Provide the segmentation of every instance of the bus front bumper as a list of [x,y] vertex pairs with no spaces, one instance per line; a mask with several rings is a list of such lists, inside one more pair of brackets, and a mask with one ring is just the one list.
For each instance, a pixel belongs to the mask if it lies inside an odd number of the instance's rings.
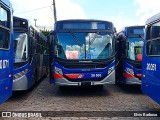
[[136,84],[134,85],[138,84],[136,85],[141,85],[142,81],[140,79],[136,78],[125,78],[124,83],[125,84],[134,84],[132,85]]
[[55,79],[55,84],[58,86],[76,86],[91,85],[98,85],[111,84],[115,84],[115,70],[113,71],[107,76],[102,80],[100,81],[83,81],[83,80],[80,82],[72,82],[68,80],[65,78],[61,78]]

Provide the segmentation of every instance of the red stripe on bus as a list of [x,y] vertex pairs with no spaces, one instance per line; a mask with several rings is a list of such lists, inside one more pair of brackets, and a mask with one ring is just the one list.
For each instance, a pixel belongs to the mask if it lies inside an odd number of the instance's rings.
[[72,79],[76,79],[79,78],[80,74],[65,74],[68,78]]
[[54,78],[65,78],[61,75],[56,73],[54,74]]
[[135,78],[135,76],[131,75],[133,74],[123,73],[124,77],[129,78]]
[[142,78],[142,74],[135,74],[139,77]]

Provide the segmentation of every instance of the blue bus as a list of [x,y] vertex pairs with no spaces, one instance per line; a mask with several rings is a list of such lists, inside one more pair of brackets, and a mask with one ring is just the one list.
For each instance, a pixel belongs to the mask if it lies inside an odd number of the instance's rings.
[[141,84],[142,72],[142,51],[144,40],[143,41],[144,33],[144,26],[127,26],[129,27],[124,27],[123,29],[118,32],[117,33],[117,37],[116,35],[117,41],[117,52],[116,59],[117,63],[116,70],[116,83],[119,84]]
[[0,3],[0,104],[1,104],[9,98],[12,94],[12,87],[13,77],[12,73],[13,67],[13,43],[12,39],[13,29],[13,24],[12,26],[13,20],[12,11],[12,7],[11,3],[7,0],[1,0]]
[[46,64],[49,59],[47,61],[46,55],[49,50],[49,48],[47,42],[47,37],[43,35],[40,31],[30,24],[29,20],[23,18],[15,17],[14,15],[13,19],[14,39],[14,68],[13,72],[14,76],[13,81],[13,90],[16,91],[23,90],[27,90],[32,87],[35,83],[43,77],[47,75],[47,69]]
[[111,22],[98,20],[63,20],[61,21],[57,21],[54,26],[54,30],[51,34],[49,44],[50,42],[50,83],[54,83],[59,86],[74,86],[95,85],[102,86],[105,84],[115,84],[115,38],[114,34],[115,32],[113,24]]
[[160,13],[150,18],[146,21],[145,32],[145,36],[143,58],[143,69],[142,86],[142,91],[149,96],[159,104],[160,104]]

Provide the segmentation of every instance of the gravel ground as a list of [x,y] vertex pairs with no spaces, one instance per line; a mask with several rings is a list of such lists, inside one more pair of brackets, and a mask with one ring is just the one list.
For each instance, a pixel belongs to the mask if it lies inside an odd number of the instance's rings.
[[[128,119],[134,120],[159,119],[155,117],[145,118],[147,117],[118,117],[114,116],[113,112],[116,111],[120,111],[116,113],[118,114],[124,111],[134,111],[132,112],[141,111],[160,111],[160,106],[152,100],[147,96],[142,93],[141,88],[139,85],[127,85],[123,86],[111,85],[104,85],[103,88],[99,87],[92,86],[80,87],[60,87],[60,88],[54,85],[50,85],[48,81],[50,79],[46,78],[32,89],[28,91],[14,92],[12,96],[8,101],[1,105],[0,106],[0,111],[27,111],[31,112],[36,111],[61,111],[82,112],[83,114],[77,117],[66,117],[62,115],[62,117],[48,117],[38,118],[40,120],[46,119],[49,120],[62,120],[60,119],[69,120],[84,120],[88,119],[93,120],[105,120],[112,119],[114,120],[119,119],[121,120]],[[100,111],[106,112],[106,114],[109,114],[109,118],[107,115],[102,117],[98,115],[96,118],[96,113],[91,112],[91,111],[97,111],[101,113]],[[85,111],[87,111],[92,113],[91,114],[95,116],[93,117],[88,117],[84,115]],[[29,120],[37,120],[37,118],[24,118],[24,119]],[[11,120],[15,119],[15,120],[19,119],[17,118],[11,118]],[[2,118],[5,119],[7,118]]]

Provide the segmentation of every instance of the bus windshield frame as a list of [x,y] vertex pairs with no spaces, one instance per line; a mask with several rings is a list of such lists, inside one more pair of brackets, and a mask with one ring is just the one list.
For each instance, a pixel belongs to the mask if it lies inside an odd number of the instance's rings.
[[[55,36],[54,51],[55,51],[54,54],[55,57],[67,60],[104,60],[110,58],[112,58],[115,54],[115,46],[114,44],[115,40],[114,36],[112,32],[108,30],[107,31],[101,30],[79,30],[60,30],[62,31],[57,31],[55,32]],[[109,52],[109,48],[113,48],[110,51],[112,50],[112,52]],[[60,57],[59,53],[63,53]],[[110,43],[110,46],[108,45],[109,46],[106,45]],[[107,51],[107,46],[108,48],[108,54]],[[97,42],[97,41],[101,41],[102,42]],[[98,50],[99,51],[101,52],[98,53]],[[59,50],[62,49],[64,50]],[[99,54],[99,58],[98,56]],[[106,59],[105,57],[106,55]],[[69,44],[66,44],[67,43]],[[107,44],[104,44],[105,43]],[[97,51],[97,54],[96,52]]]
[[144,35],[144,27],[139,26],[137,27],[130,27],[127,29],[126,30],[127,35],[125,36],[127,36],[126,41],[126,58],[129,60],[140,62],[142,62],[142,53],[144,41],[143,39]]

